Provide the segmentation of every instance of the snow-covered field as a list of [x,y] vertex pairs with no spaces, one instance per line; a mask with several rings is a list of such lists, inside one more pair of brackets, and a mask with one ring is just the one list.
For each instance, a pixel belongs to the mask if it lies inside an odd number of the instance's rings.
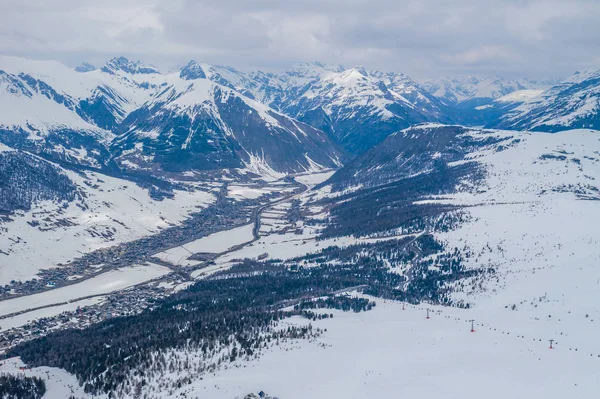
[[198,253],[220,253],[225,251],[234,246],[242,244],[252,240],[252,236],[253,224],[249,224],[243,226],[209,235],[181,246],[172,248],[166,251],[156,254],[155,256],[174,265],[187,266],[195,265],[201,262],[187,259],[192,255]]
[[327,171],[321,173],[305,174],[296,176],[295,179],[299,182],[304,184],[310,187],[321,183],[325,181],[333,175],[336,171]]
[[[85,198],[83,207],[78,201],[69,203],[68,207],[64,208],[59,204],[48,201],[36,204],[32,210],[25,212],[18,212],[11,217],[12,221],[4,222],[0,231],[0,284],[7,284],[12,280],[27,280],[33,278],[39,270],[55,267],[60,263],[65,263],[86,253],[101,248],[133,240],[156,233],[162,229],[182,222],[189,214],[207,206],[215,200],[214,195],[206,191],[176,191],[173,199],[154,200],[149,196],[148,191],[131,182],[87,171],[84,177],[74,172],[66,171],[67,175],[75,182]],[[88,184],[96,186],[92,189]]]
[[[406,306],[404,311],[400,303],[374,299],[378,304],[373,310],[357,314],[326,310],[335,318],[313,321],[311,325],[327,330],[316,342],[300,341],[290,342],[268,349],[262,357],[251,362],[237,360],[234,366],[195,380],[166,398],[175,398],[181,395],[228,399],[241,397],[250,392],[264,391],[284,399],[301,399],[388,397],[400,392],[404,396],[462,398],[572,398],[596,398],[600,385],[600,346],[596,342],[596,335],[574,338],[571,334],[599,323],[580,319],[563,322],[563,335],[556,337],[552,333],[557,324],[545,320],[535,321],[524,317],[518,312],[488,303],[470,310],[442,307],[429,307],[431,318],[426,320],[426,306]],[[26,372],[35,375],[48,371],[52,374],[47,399],[62,399],[63,386],[73,379],[58,369],[37,368]],[[565,295],[564,301],[576,308],[579,295]],[[538,306],[529,316],[541,317],[549,310]],[[8,361],[0,370],[16,372],[13,359]],[[295,318],[285,323],[307,324],[307,319]],[[470,331],[470,319],[475,319],[475,332]],[[557,340],[550,351],[548,340],[552,338]]]
[[121,290],[143,282],[148,281],[169,273],[169,269],[165,267],[152,264],[146,264],[112,270],[97,276],[69,286],[54,289],[37,294],[0,301],[0,315],[4,315],[53,304],[58,304],[70,301],[78,298],[109,293]]
[[254,199],[258,198],[263,195],[268,194],[278,189],[275,188],[272,189],[268,188],[263,188],[253,187],[238,185],[229,185],[228,188],[228,196],[237,200],[250,199]]
[[469,267],[494,267],[496,275],[489,278],[473,278],[459,283],[460,287],[452,297],[476,304],[476,309],[489,309],[481,315],[482,319],[492,324],[498,316],[498,312],[511,313],[521,332],[538,332],[543,329],[546,339],[557,339],[561,344],[600,354],[600,346],[595,339],[600,333],[600,311],[597,305],[600,300],[600,232],[597,228],[600,222],[600,203],[596,201],[562,201],[520,204],[489,205],[472,208],[470,212],[474,219],[455,232],[440,234],[439,238],[448,243],[449,248],[467,248],[475,254],[465,263]]

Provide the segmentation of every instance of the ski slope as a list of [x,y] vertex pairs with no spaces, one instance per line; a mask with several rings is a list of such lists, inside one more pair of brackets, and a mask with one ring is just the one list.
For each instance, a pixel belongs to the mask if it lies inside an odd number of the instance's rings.
[[[543,333],[526,333],[521,339],[521,331],[508,321],[498,321],[494,328],[503,327],[502,331],[478,325],[475,333],[471,333],[469,319],[478,317],[477,312],[447,308],[432,308],[431,318],[427,321],[425,308],[406,306],[403,312],[401,304],[377,300],[377,305],[372,311],[356,314],[334,311],[334,318],[312,322],[313,326],[328,329],[316,342],[293,343],[284,348],[274,348],[255,362],[228,369],[180,390],[170,397],[174,398],[183,393],[218,399],[241,397],[250,392],[265,391],[280,398],[293,399],[353,398],[403,396],[412,397],[479,398],[502,399],[508,397],[595,398],[600,387],[600,358],[581,352],[570,351],[559,343],[552,351]],[[297,319],[297,323],[305,324],[306,320]]]

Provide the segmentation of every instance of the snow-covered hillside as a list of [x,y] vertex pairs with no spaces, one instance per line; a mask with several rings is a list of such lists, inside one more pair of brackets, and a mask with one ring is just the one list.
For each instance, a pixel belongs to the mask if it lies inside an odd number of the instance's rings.
[[[356,314],[335,311],[333,319],[313,321],[313,327],[327,329],[326,333],[314,342],[289,343],[271,350],[260,359],[250,362],[241,361],[235,366],[175,391],[169,398],[185,395],[203,394],[220,399],[243,397],[246,393],[264,391],[282,398],[297,399],[309,397],[317,399],[336,397],[361,398],[375,395],[385,397],[397,392],[415,396],[434,397],[438,396],[476,398],[481,396],[497,399],[522,395],[553,398],[568,397],[594,398],[599,387],[598,347],[571,346],[565,338],[559,339],[554,350],[548,350],[549,326],[540,327],[545,321],[529,324],[502,307],[470,310],[430,307],[431,318],[427,320],[425,306],[409,306],[375,299],[378,304],[372,311]],[[582,319],[568,331],[588,326]],[[469,321],[476,318],[476,332],[471,333]],[[289,324],[303,324],[302,318]],[[590,338],[586,343],[594,344]]]
[[[556,135],[456,129],[450,135],[470,137],[462,143],[472,143],[459,159],[449,160],[449,167],[476,161],[485,171],[485,177],[476,183],[463,180],[449,193],[420,202],[458,205],[467,216],[459,227],[433,234],[449,248],[470,254],[464,259],[468,268],[493,268],[496,273],[460,280],[452,284],[453,299],[470,303],[470,310],[428,305],[413,306],[379,300],[374,311],[351,315],[336,311],[334,319],[312,322],[314,327],[326,328],[327,332],[313,343],[291,343],[283,348],[275,348],[258,360],[218,372],[215,376],[182,389],[173,394],[207,392],[211,397],[224,398],[262,390],[287,398],[387,396],[391,392],[430,396],[473,397],[542,396],[555,398],[571,396],[594,398],[600,388],[598,369],[600,350],[596,337],[600,330],[600,313],[595,305],[600,298],[598,262],[600,258],[599,207],[600,192],[595,181],[600,174],[600,132],[585,130],[566,131]],[[444,152],[432,145],[447,127],[429,125],[404,132],[406,139],[418,140],[420,134],[433,135],[439,129],[438,137],[428,144],[433,158],[444,159],[459,146]],[[389,148],[393,140],[388,138],[379,148]],[[382,196],[378,207],[389,205]],[[350,368],[340,368],[338,364],[353,364]],[[385,172],[366,167],[370,173]],[[395,169],[403,169],[402,163],[396,163]],[[472,319],[476,332],[470,332]]]
[[577,72],[572,76],[533,97],[527,99],[520,105],[511,111],[506,113],[494,126],[511,129],[545,131],[554,132],[568,129],[581,128],[587,128],[596,129],[600,128],[600,70],[594,69],[581,72]]
[[175,190],[173,196],[160,200],[151,197],[149,191],[129,181],[100,174],[96,172],[74,172],[22,152],[6,151],[0,153],[2,163],[0,173],[8,187],[0,187],[0,194],[4,200],[8,199],[13,201],[1,205],[12,205],[7,209],[3,207],[0,211],[9,212],[2,220],[0,226],[0,285],[8,284],[13,280],[27,281],[34,277],[40,269],[49,269],[68,262],[91,251],[158,233],[161,229],[181,223],[192,213],[209,205],[215,200],[215,195],[207,188],[189,186],[188,191]]

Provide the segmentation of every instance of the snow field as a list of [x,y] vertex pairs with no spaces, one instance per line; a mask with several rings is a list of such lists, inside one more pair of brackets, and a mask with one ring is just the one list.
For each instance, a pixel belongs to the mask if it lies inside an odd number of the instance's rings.
[[9,359],[0,361],[0,373],[5,373],[43,378],[45,381],[47,390],[44,399],[65,399],[72,395],[82,398],[86,398],[83,388],[79,386],[78,382],[76,377],[61,369],[48,367],[39,367],[32,369],[20,370],[20,367],[25,367],[25,364],[18,358],[11,358]]
[[[241,367],[231,367],[203,380],[197,380],[185,391],[214,399],[240,397],[249,392],[265,391],[282,398],[291,399],[340,397],[344,398],[389,397],[391,393],[400,393],[404,396],[460,398],[480,398],[503,399],[507,397],[595,398],[600,387],[600,359],[580,352],[569,351],[561,346],[549,351],[547,341],[535,341],[476,326],[476,333],[471,333],[469,319],[478,316],[477,311],[432,307],[431,318],[427,321],[425,307],[406,306],[404,311],[401,304],[375,299],[378,305],[371,311],[358,314],[327,310],[321,311],[334,314],[334,318],[311,322],[313,326],[328,330],[314,343],[301,341],[291,347],[272,347],[259,359],[250,363],[241,362]],[[291,322],[307,325],[307,319],[297,318]],[[504,323],[505,330],[511,330],[513,326]],[[173,394],[174,399],[183,389]]]
[[234,246],[242,244],[252,240],[252,236],[253,224],[249,224],[243,226],[209,235],[181,246],[172,248],[166,251],[156,254],[155,256],[165,261],[175,265],[186,266],[193,266],[202,262],[187,260],[191,255],[202,252],[209,253],[220,253],[225,251]]

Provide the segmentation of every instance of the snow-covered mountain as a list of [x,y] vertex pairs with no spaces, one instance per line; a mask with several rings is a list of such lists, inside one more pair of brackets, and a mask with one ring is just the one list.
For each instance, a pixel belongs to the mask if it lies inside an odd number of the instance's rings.
[[582,72],[578,72],[565,80],[540,93],[529,98],[524,98],[518,106],[501,117],[499,122],[492,125],[504,128],[555,132],[568,129],[583,128],[600,129],[600,69],[593,69]]
[[[468,174],[454,177],[449,187],[451,193],[467,192],[480,198],[497,199],[511,195],[534,198],[552,193],[571,193],[574,197],[583,199],[600,198],[600,188],[594,183],[598,159],[597,150],[600,140],[600,132],[591,130],[575,130],[563,132],[559,135],[474,128],[433,124],[423,124],[393,134],[381,144],[355,159],[334,174],[329,181],[335,188],[340,190],[355,187],[366,188],[379,186],[425,174],[448,173],[468,165],[474,166],[465,170]],[[441,188],[433,186],[428,195],[434,194]],[[466,176],[474,177],[470,182]]]
[[252,168],[261,164],[280,172],[303,172],[311,170],[336,167],[340,165],[343,155],[325,133],[293,119],[241,94],[233,89],[204,78],[203,69],[189,65],[178,74],[166,76],[164,88],[153,98],[127,117],[120,128],[121,133],[113,142],[112,151],[120,164],[136,168],[150,168],[157,165],[169,170],[240,168],[246,166]]
[[101,69],[89,69],[85,72],[79,72],[55,61],[35,61],[12,57],[0,57],[0,106],[3,111],[0,121],[0,140],[14,147],[28,150],[57,160],[99,168],[105,166],[110,158],[107,148],[114,135],[114,129],[128,114],[150,98],[158,86],[155,82],[159,74],[139,75],[137,71],[150,71],[138,63],[129,65],[125,59],[112,59]]
[[5,111],[0,118],[0,142],[60,161],[100,168],[113,167],[113,161],[117,156],[121,168],[145,169],[150,164],[167,166],[172,170],[184,170],[188,168],[216,169],[247,166],[256,171],[296,172],[337,166],[344,156],[323,132],[294,120],[251,99],[251,79],[231,68],[190,63],[175,74],[164,75],[152,66],[130,61],[123,57],[113,58],[98,70],[88,65],[72,69],[54,61],[34,61],[11,57],[0,57],[0,105]]
[[97,168],[121,168],[147,172],[156,168],[173,171],[246,167],[287,173],[338,166],[347,153],[361,154],[397,131],[422,122],[459,122],[465,124],[554,131],[572,127],[596,127],[598,73],[593,71],[578,74],[540,94],[546,83],[526,80],[507,80],[499,77],[456,79],[424,82],[422,87],[405,75],[316,63],[304,63],[282,73],[242,72],[229,67],[191,62],[174,73],[164,74],[152,66],[117,56],[98,69],[88,64],[72,69],[54,61],[34,61],[13,57],[0,57],[0,105],[5,111],[0,118],[0,141],[18,149],[23,149],[57,161]]
[[352,153],[359,153],[379,142],[393,132],[419,122],[428,121],[449,121],[446,108],[436,97],[430,94],[404,74],[369,71],[361,67],[347,68],[342,66],[317,63],[301,63],[291,69],[278,73],[269,73],[258,71],[246,73],[227,67],[196,63],[192,62],[183,69],[185,76],[201,76],[227,87],[231,88],[270,107],[328,133],[336,142]]
[[360,153],[378,143],[390,134],[398,130],[423,121],[449,121],[442,103],[423,89],[419,85],[403,74],[368,71],[362,67],[348,68],[336,65],[329,65],[318,63],[305,63],[278,74],[257,72],[248,75],[250,80],[236,78],[234,85],[240,85],[252,93],[254,98],[284,113],[326,132],[351,153]]
[[10,73],[0,69],[0,107],[3,111],[0,121],[0,142],[69,162],[100,166],[107,155],[103,144],[113,139],[112,133],[91,124],[77,114],[77,102],[71,97],[57,91],[43,81],[24,73]]

